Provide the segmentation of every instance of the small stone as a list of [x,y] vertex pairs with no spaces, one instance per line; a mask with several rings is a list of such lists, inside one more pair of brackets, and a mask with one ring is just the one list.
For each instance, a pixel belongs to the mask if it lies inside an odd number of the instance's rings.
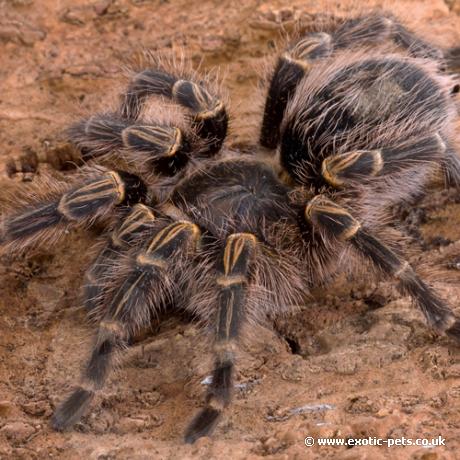
[[184,335],[186,337],[192,337],[196,336],[198,332],[196,328],[192,326],[185,328]]
[[454,364],[452,365],[451,365],[446,368],[445,375],[446,378],[453,378],[458,379],[460,376],[460,364]]
[[6,437],[14,442],[20,443],[25,441],[31,436],[35,433],[34,427],[26,423],[22,422],[13,422],[5,425],[0,429],[0,432],[6,435]]
[[66,23],[77,26],[82,26],[89,21],[90,21],[94,13],[89,8],[85,7],[75,7],[73,8],[67,8],[63,10],[60,16],[60,20]]
[[357,397],[350,398],[348,403],[345,409],[348,413],[354,414],[367,413],[375,413],[379,411],[376,404],[366,396],[355,396]]
[[147,422],[144,418],[128,417],[121,419],[117,427],[117,431],[121,433],[137,432],[141,432],[146,428]]
[[287,445],[291,445],[297,442],[299,437],[293,430],[289,429],[276,435],[279,440],[280,439],[283,444]]
[[202,39],[200,45],[202,51],[205,52],[217,52],[223,49],[225,46],[223,37],[216,35],[205,35]]
[[272,454],[276,452],[279,448],[280,447],[280,443],[279,440],[274,437],[269,437],[264,443],[264,448],[267,453]]
[[158,404],[161,399],[161,395],[158,391],[155,391],[151,392],[147,392],[140,394],[136,396],[136,399],[145,406],[148,407],[152,407]]
[[80,65],[76,64],[76,65],[69,66],[65,68],[65,73],[70,75],[74,77],[80,77],[89,75],[94,76],[101,76],[103,73],[102,69],[99,66],[91,64],[86,64]]
[[422,450],[417,450],[411,457],[411,459],[416,460],[439,460],[440,458],[437,452],[428,452],[424,449]]
[[102,16],[107,13],[111,4],[112,4],[112,0],[100,0],[94,4],[94,9],[96,13],[98,16]]
[[4,401],[0,401],[0,417],[3,418],[8,418],[14,411],[15,405],[9,401],[5,400]]
[[387,417],[387,416],[391,414],[391,412],[386,408],[381,408],[375,415],[376,417],[381,418]]
[[111,411],[104,410],[97,414],[93,413],[90,418],[88,422],[91,430],[97,434],[102,434],[108,432],[114,424],[114,417]]
[[33,26],[34,25],[12,20],[11,21],[0,22],[0,42],[11,42],[31,46],[37,41],[43,40],[46,36],[46,32]]
[[47,416],[51,415],[51,408],[48,402],[46,401],[38,401],[36,402],[32,402],[24,404],[21,406],[24,411],[25,412],[29,415],[36,416],[41,416],[45,415]]
[[195,447],[199,450],[206,448],[210,446],[212,442],[211,438],[207,436],[203,436],[195,441],[194,446]]

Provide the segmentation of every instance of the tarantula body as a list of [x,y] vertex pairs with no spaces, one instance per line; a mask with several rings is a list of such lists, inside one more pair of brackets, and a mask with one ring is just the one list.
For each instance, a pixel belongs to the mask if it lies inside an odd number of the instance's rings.
[[[244,325],[291,311],[315,287],[323,284],[340,269],[354,271],[363,260],[379,274],[395,279],[402,293],[410,295],[435,331],[460,339],[460,322],[435,289],[422,280],[406,260],[401,245],[388,229],[388,208],[421,193],[434,175],[442,173],[453,183],[458,184],[460,165],[455,149],[455,123],[458,117],[452,94],[456,81],[442,72],[443,54],[388,16],[369,16],[341,22],[334,31],[309,33],[291,45],[279,59],[269,85],[260,137],[263,148],[253,146],[249,154],[229,150],[224,146],[229,116],[215,86],[195,75],[156,64],[135,74],[117,110],[80,121],[69,130],[69,136],[87,162],[111,161],[120,156],[130,167],[129,172],[90,166],[88,177],[3,217],[1,240],[4,250],[16,251],[61,234],[68,228],[114,216],[103,247],[85,274],[83,302],[98,325],[98,332],[80,383],[54,414],[51,424],[60,431],[76,424],[108,376],[116,353],[122,351],[139,330],[155,320],[159,310],[175,305],[190,311],[214,332],[214,370],[204,406],[185,431],[188,443],[210,433],[231,400],[235,358]],[[185,115],[185,120],[158,121],[145,114],[152,97],[156,105],[167,99],[178,105]],[[378,48],[371,55],[366,47],[389,40],[405,50],[396,52]]]

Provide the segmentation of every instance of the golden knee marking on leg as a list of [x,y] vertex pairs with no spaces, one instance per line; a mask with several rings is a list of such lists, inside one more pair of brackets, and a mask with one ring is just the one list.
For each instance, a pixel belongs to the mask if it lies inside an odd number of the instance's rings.
[[361,228],[361,224],[358,221],[354,220],[353,224],[342,233],[337,238],[344,241],[351,239]]
[[172,93],[173,97],[176,101],[180,99],[179,93],[183,87],[189,86],[192,93],[191,97],[193,97],[197,103],[200,109],[196,113],[195,115],[200,121],[215,116],[218,112],[223,110],[223,103],[213,96],[203,87],[193,82],[185,80],[179,80],[172,86]]
[[145,253],[140,253],[136,258],[136,264],[139,266],[150,266],[159,268],[164,269],[169,265],[167,260],[156,257],[153,256]]
[[60,200],[57,208],[58,212],[69,220],[80,220],[82,217],[77,217],[73,214],[72,207],[76,207],[92,201],[113,197],[115,205],[120,204],[125,198],[125,186],[119,174],[113,171],[110,171],[100,179],[81,186],[64,194]]
[[306,219],[309,221],[313,220],[312,219],[312,214],[313,210],[319,206],[318,202],[324,201],[327,203],[331,203],[330,201],[326,199],[321,195],[316,195],[307,203],[304,214]]
[[348,152],[344,154],[336,155],[325,158],[322,163],[322,175],[329,184],[335,187],[343,186],[346,182],[346,178],[340,178],[341,173],[352,167],[357,162],[365,155],[372,157],[372,166],[370,171],[361,175],[364,177],[372,177],[377,175],[382,170],[384,163],[381,150],[355,150],[357,151]]
[[180,87],[184,85],[185,84],[190,83],[191,85],[195,85],[191,82],[186,81],[188,80],[179,79],[173,84],[171,92],[174,99],[177,99],[178,95],[179,90],[180,92]]
[[249,233],[234,233],[227,238],[223,259],[224,273],[225,276],[231,275],[245,248],[248,251],[253,251],[255,247],[257,242],[257,238],[253,234]]
[[311,69],[312,65],[309,61],[305,60],[296,59],[292,57],[287,53],[284,53],[282,56],[283,60],[295,65],[301,69],[306,73],[307,72]]
[[348,240],[354,236],[361,228],[360,222],[353,218],[349,212],[335,204],[331,201],[321,195],[317,195],[306,205],[304,213],[305,219],[314,225],[318,225],[324,228],[324,226],[316,221],[315,214],[327,216],[332,220],[334,216],[341,217],[347,219],[348,223],[347,225],[343,224],[343,230],[339,233],[333,235],[338,239],[343,241]]
[[135,150],[138,148],[135,139],[139,140],[152,145],[152,150],[155,149],[161,152],[161,155],[165,157],[171,157],[175,155],[182,145],[182,141],[183,137],[181,132],[178,128],[172,127],[167,127],[143,125],[136,125],[125,128],[122,132],[121,135],[124,146]]
[[198,226],[188,221],[180,221],[166,227],[159,231],[150,244],[147,250],[148,253],[154,253],[162,248],[169,243],[173,241],[182,233],[187,232],[188,236],[187,240],[197,243],[201,235],[201,232]]
[[126,188],[124,183],[119,174],[114,171],[109,171],[109,175],[112,179],[113,180],[118,197],[117,204],[119,204],[123,202],[125,198],[126,190]]
[[225,275],[217,278],[216,281],[217,284],[222,287],[228,287],[237,284],[244,284],[247,282],[247,278],[243,275]]
[[121,338],[123,337],[125,333],[124,329],[118,321],[104,320],[100,322],[99,327],[101,329],[109,332],[110,334],[115,336]]
[[122,222],[119,228],[114,231],[111,236],[112,244],[117,247],[122,247],[126,245],[126,238],[134,233],[143,226],[147,226],[155,221],[155,216],[151,209],[145,205],[141,204],[136,204],[131,211]]
[[311,68],[311,61],[310,54],[314,52],[318,48],[322,46],[330,47],[332,40],[331,35],[323,32],[308,36],[300,40],[284,53],[282,57],[283,59],[296,65],[301,68],[306,72]]
[[224,112],[225,110],[224,102],[218,101],[214,107],[214,108],[200,112],[195,115],[196,120],[198,121],[202,121],[208,119],[213,118],[217,115]]

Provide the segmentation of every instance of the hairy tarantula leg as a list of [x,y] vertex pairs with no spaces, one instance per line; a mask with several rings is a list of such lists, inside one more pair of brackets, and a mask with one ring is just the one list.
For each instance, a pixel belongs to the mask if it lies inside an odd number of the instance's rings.
[[344,209],[321,195],[317,195],[307,205],[305,209],[305,218],[315,228],[319,228],[334,238],[350,243],[360,254],[368,259],[386,275],[391,276],[399,281],[399,287],[402,293],[411,296],[424,315],[430,326],[434,328],[438,333],[445,333],[460,341],[460,321],[454,314],[448,305],[439,297],[437,293],[420,278],[408,262],[375,237]]
[[[148,324],[151,320],[150,315],[153,309],[158,308],[168,300],[167,296],[173,294],[164,287],[160,289],[168,271],[174,269],[173,263],[177,254],[191,247],[195,248],[201,235],[198,227],[190,222],[177,222],[169,225],[157,232],[144,248],[133,255],[131,262],[131,268],[111,297],[108,302],[106,315],[100,325],[95,346],[85,369],[82,382],[74,391],[57,409],[52,419],[52,425],[57,430],[67,429],[77,422],[83,414],[97,391],[103,387],[111,368],[115,352],[125,347],[129,338],[140,328]],[[152,301],[152,291],[157,295]]]
[[74,187],[57,198],[52,200],[44,200],[32,203],[19,211],[3,217],[1,228],[0,246],[21,250],[35,243],[46,242],[53,236],[59,236],[65,233],[66,229],[72,226],[90,224],[99,218],[104,216],[117,205],[123,205],[142,201],[146,194],[146,188],[142,181],[137,176],[121,171],[106,171],[99,174],[81,184]]
[[128,330],[129,325],[128,321],[117,320],[106,318],[100,323],[93,351],[84,371],[82,381],[69,397],[60,405],[56,409],[52,417],[51,422],[52,427],[58,431],[62,431],[71,427],[78,422],[81,417],[86,411],[89,405],[93,399],[97,390],[102,388],[108,373],[112,366],[114,352],[127,347],[128,341],[130,337]]
[[105,285],[105,280],[108,272],[114,261],[120,257],[120,253],[129,249],[133,242],[150,229],[155,219],[153,212],[148,206],[138,203],[132,207],[129,213],[121,219],[120,223],[111,233],[107,243],[97,256],[91,267],[86,271],[83,284],[84,288],[83,297],[83,303],[88,311],[92,311],[102,302]]
[[256,237],[249,233],[238,233],[230,235],[227,239],[219,271],[221,275],[216,279],[219,290],[218,307],[216,318],[216,338],[214,347],[215,357],[213,376],[206,397],[206,405],[194,418],[187,429],[185,435],[186,442],[192,443],[199,438],[210,434],[214,428],[224,408],[228,406],[231,400],[233,387],[233,377],[236,343],[239,337],[241,324],[244,319],[244,311],[246,299],[246,286],[248,282],[248,273],[256,248]]
[[321,173],[326,182],[335,187],[341,187],[352,181],[361,180],[378,175],[382,175],[390,173],[405,167],[413,166],[419,163],[443,161],[443,156],[446,151],[446,145],[440,135],[436,135],[409,142],[403,147],[368,150],[357,150],[327,157],[323,160]]
[[308,72],[315,60],[330,56],[334,51],[347,48],[373,45],[383,40],[390,39],[416,57],[430,57],[442,62],[443,58],[442,51],[423,41],[391,17],[375,15],[351,19],[346,21],[334,31],[328,33],[322,32],[309,34],[299,40],[289,47],[278,60],[269,87],[265,105],[260,137],[260,145],[272,149],[276,148],[280,139],[280,129],[284,112],[300,81]]
[[334,49],[346,48],[376,44],[385,40],[389,39],[402,48],[407,50],[413,57],[428,57],[437,60],[443,60],[443,54],[441,50],[426,42],[410,31],[393,17],[389,15],[371,15],[346,20],[333,34]]
[[191,111],[192,118],[191,123],[193,129],[199,137],[205,140],[208,154],[213,155],[219,151],[226,137],[228,125],[228,115],[224,104],[217,95],[211,94],[202,83],[197,83],[179,78],[160,69],[148,69],[136,75],[130,84],[122,101],[121,113],[124,118],[131,119],[138,119],[143,103],[149,95],[160,95],[168,98]]
[[272,149],[276,148],[279,142],[280,136],[280,129],[285,109],[299,82],[308,71],[314,60],[329,55],[332,51],[331,43],[332,39],[331,35],[324,33],[316,33],[308,35],[286,50],[278,60],[273,75],[271,79],[265,104],[259,143],[263,146]]
[[115,150],[125,156],[127,161],[133,163],[142,170],[159,172],[164,174],[173,175],[187,163],[189,154],[192,149],[190,134],[172,126],[134,123],[117,118],[116,115],[105,114],[94,116],[87,120],[83,120],[71,127],[68,131],[69,140],[81,151],[83,159],[87,160],[105,155],[112,155]]

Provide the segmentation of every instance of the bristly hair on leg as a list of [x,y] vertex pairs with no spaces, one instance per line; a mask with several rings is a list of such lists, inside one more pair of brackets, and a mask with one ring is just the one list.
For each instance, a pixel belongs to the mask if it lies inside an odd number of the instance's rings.
[[[146,197],[147,190],[142,180],[136,176],[122,171],[113,171],[100,167],[84,168],[70,186],[47,178],[41,183],[36,182],[29,188],[27,197],[23,198],[21,211],[11,211],[2,216],[0,239],[0,248],[2,252],[21,252],[32,246],[47,244],[52,244],[70,228],[90,226],[96,221],[110,218],[116,207],[132,204],[143,201]],[[16,205],[19,199],[15,197]]]

